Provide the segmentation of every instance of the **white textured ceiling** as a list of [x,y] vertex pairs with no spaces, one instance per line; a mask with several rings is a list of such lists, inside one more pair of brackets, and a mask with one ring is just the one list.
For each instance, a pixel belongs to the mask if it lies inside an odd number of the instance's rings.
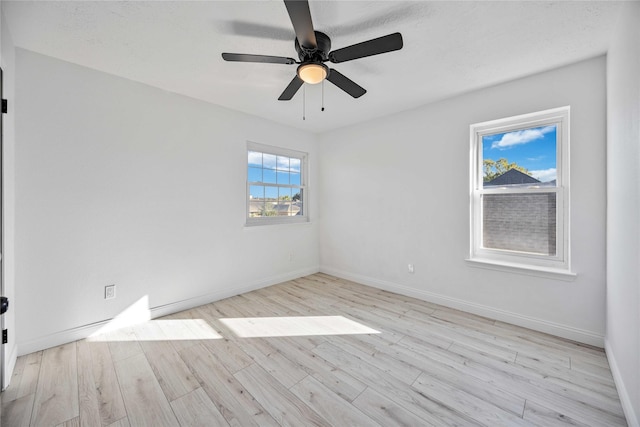
[[295,36],[283,1],[61,1],[1,1],[7,24],[16,46],[289,125],[316,132],[326,131],[405,110],[458,94],[539,72],[604,53],[619,11],[620,2],[456,1],[309,1],[315,29],[329,35],[335,49],[398,31],[403,34],[404,48],[398,51],[331,66],[369,91],[359,99],[352,98],[328,82],[324,86],[325,111],[321,113],[321,85],[306,86],[306,121],[302,120],[302,90],[289,102],[276,100],[294,75],[297,67],[289,65],[226,62],[221,59],[221,52],[264,54],[297,58],[293,43]]

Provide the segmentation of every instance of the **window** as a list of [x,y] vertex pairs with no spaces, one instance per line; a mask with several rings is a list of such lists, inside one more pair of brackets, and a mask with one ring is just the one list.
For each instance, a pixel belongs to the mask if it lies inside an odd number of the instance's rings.
[[300,152],[253,143],[247,143],[247,225],[284,223],[308,221],[306,197],[306,164],[307,154]]
[[556,109],[471,125],[471,261],[538,270],[569,271],[569,157],[569,106]]

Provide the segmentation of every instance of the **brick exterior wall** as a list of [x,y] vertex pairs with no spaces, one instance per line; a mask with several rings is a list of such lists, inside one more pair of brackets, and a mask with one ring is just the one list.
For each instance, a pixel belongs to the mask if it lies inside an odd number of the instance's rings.
[[556,193],[536,193],[534,194],[484,194],[483,199],[483,247],[488,248],[501,249],[550,255],[556,255]]

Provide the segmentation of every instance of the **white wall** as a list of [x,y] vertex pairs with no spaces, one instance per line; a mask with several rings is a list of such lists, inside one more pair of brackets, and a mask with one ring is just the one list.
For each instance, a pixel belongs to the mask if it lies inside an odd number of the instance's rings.
[[[422,107],[378,120],[322,135],[320,140],[321,218],[321,270],[339,276],[581,341],[602,346],[605,327],[605,57],[594,59]],[[469,254],[469,124],[542,110],[571,105],[571,197],[572,269],[579,276],[571,282],[471,267],[464,262]],[[415,264],[415,274],[408,274],[408,263]]]
[[608,56],[608,138],[607,161],[608,166],[607,253],[607,322],[606,345],[607,353],[628,422],[632,426],[640,426],[640,127],[640,26],[640,3],[630,1],[623,11]]
[[0,64],[3,70],[3,97],[8,100],[8,114],[3,115],[3,174],[2,181],[3,185],[4,221],[3,233],[4,249],[2,256],[3,269],[3,292],[10,302],[10,309],[4,316],[4,328],[8,330],[8,342],[3,347],[6,369],[4,373],[2,388],[8,385],[17,357],[17,349],[15,333],[15,316],[16,310],[15,287],[15,253],[14,249],[15,207],[15,121],[14,107],[15,95],[15,63],[14,46],[2,13],[0,4]]
[[[150,308],[158,308],[153,314],[166,313],[317,271],[319,258],[315,217],[315,136],[271,122],[17,48],[16,53],[16,234],[17,332],[19,352],[23,354],[83,336],[95,329],[87,325],[114,317],[144,296],[148,296]],[[310,152],[311,224],[245,228],[246,140]],[[104,301],[104,285],[117,284],[117,299]]]

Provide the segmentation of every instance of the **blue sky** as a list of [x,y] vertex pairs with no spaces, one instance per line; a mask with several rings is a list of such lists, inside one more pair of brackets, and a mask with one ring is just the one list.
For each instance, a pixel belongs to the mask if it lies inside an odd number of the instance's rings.
[[[248,151],[248,182],[261,182],[273,184],[281,184],[299,186],[301,183],[301,159],[296,158],[252,151]],[[299,192],[299,189],[294,188],[257,185],[250,185],[250,194],[252,198],[259,199],[265,198],[276,199],[286,196],[291,198]]]
[[497,160],[505,157],[510,163],[514,162],[527,169],[531,175],[543,182],[550,181],[556,179],[556,125],[546,126],[490,135],[483,137],[483,159]]

